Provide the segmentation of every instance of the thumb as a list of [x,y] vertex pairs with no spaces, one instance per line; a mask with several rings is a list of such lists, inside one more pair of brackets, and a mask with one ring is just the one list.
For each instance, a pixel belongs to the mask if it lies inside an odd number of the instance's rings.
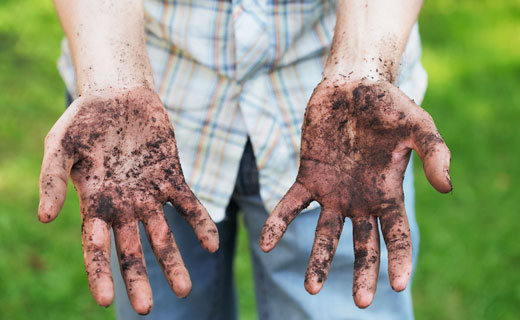
[[65,200],[67,189],[68,180],[73,162],[73,156],[67,153],[73,153],[69,150],[65,151],[56,135],[50,131],[45,140],[45,148],[39,181],[39,187],[40,201],[38,211],[38,217],[41,222],[47,223],[55,219],[59,213]]
[[428,180],[433,187],[440,192],[445,193],[449,192],[453,189],[449,172],[451,154],[446,144],[439,133],[430,115],[425,112],[427,116],[416,123],[413,130],[413,136],[414,150],[417,152],[423,163],[425,174]]

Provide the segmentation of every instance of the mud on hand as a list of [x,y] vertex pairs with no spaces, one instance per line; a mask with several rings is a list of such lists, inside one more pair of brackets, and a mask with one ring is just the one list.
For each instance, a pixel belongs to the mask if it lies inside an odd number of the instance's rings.
[[378,222],[381,228],[389,255],[389,269],[390,283],[395,291],[404,290],[409,280],[412,268],[412,250],[409,226],[404,206],[402,182],[412,149],[416,151],[423,162],[426,175],[432,185],[440,192],[449,192],[452,188],[449,176],[450,153],[428,113],[418,106],[396,87],[387,82],[367,82],[340,83],[324,80],[315,90],[307,107],[302,130],[301,157],[300,166],[296,181],[274,210],[264,225],[260,241],[261,248],[267,252],[273,249],[281,238],[291,221],[313,200],[318,201],[322,208],[316,230],[315,239],[305,279],[305,288],[312,294],[319,293],[325,281],[342,231],[345,217],[352,219],[355,257],[353,291],[355,304],[363,308],[371,304],[376,288],[380,257]]
[[43,222],[49,222],[56,218],[64,203],[69,175],[78,193],[82,218],[83,252],[90,290],[98,304],[108,307],[113,301],[113,281],[110,266],[110,228],[113,229],[122,274],[130,301],[136,312],[143,314],[151,312],[153,301],[139,234],[139,220],[143,223],[151,245],[173,291],[180,297],[186,297],[191,289],[191,280],[164,215],[163,205],[169,201],[193,228],[202,246],[212,253],[218,249],[218,232],[206,210],[192,192],[185,182],[178,157],[173,128],[166,112],[158,97],[152,90],[140,88],[121,92],[105,92],[95,96],[81,97],[73,103],[56,123],[47,136],[40,178],[40,194],[39,219]]

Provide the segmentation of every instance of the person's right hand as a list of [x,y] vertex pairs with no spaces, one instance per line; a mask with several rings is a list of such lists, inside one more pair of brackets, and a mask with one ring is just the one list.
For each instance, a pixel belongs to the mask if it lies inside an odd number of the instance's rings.
[[117,92],[109,91],[94,95],[84,96],[74,101],[52,128],[45,140],[45,150],[39,183],[40,199],[38,214],[40,221],[47,223],[56,218],[65,200],[69,174],[79,195],[82,220],[82,234],[84,258],[90,290],[98,305],[107,306],[113,302],[113,282],[110,266],[110,228],[113,228],[121,270],[131,304],[137,313],[146,314],[152,310],[153,301],[139,234],[139,220],[144,224],[150,243],[172,289],[178,297],[186,297],[191,289],[191,280],[164,215],[163,205],[169,201],[192,227],[203,247],[212,253],[218,249],[218,230],[205,209],[185,182],[178,156],[172,125],[164,108],[156,93],[149,89],[141,88]]

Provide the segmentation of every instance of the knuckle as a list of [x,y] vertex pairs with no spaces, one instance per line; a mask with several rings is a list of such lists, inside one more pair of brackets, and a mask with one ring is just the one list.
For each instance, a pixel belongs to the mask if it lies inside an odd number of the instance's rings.
[[395,251],[403,252],[407,252],[411,250],[411,244],[409,235],[405,233],[400,233],[402,234],[395,234],[388,237],[386,245],[389,252],[397,252]]

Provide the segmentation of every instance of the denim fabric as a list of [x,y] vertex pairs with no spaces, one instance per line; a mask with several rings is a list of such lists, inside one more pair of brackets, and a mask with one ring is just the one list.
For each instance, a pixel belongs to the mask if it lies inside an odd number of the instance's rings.
[[[264,206],[259,194],[258,173],[251,144],[248,141],[243,155],[232,199],[228,207],[225,220],[217,224],[220,236],[220,249],[212,255],[201,248],[190,227],[175,211],[171,205],[165,205],[165,214],[174,234],[192,279],[193,289],[187,299],[179,299],[173,294],[155,258],[141,227],[141,237],[154,298],[154,308],[148,316],[138,316],[130,306],[120,274],[116,255],[111,256],[116,292],[116,307],[118,319],[237,319],[236,293],[232,275],[238,211],[242,212],[248,233],[253,264],[258,318],[263,319],[400,319],[413,319],[413,312],[410,285],[404,292],[396,293],[390,288],[387,267],[387,253],[384,243],[381,243],[381,264],[377,291],[373,304],[363,311],[355,306],[352,299],[353,256],[351,222],[347,219],[327,280],[322,291],[316,296],[308,295],[303,286],[304,276],[312,246],[319,209],[310,210],[299,215],[288,228],[284,237],[273,251],[267,254],[259,250],[258,241],[263,224],[269,215]],[[418,231],[414,213],[414,201],[413,178],[410,164],[407,169],[404,182],[405,204],[412,232],[414,269],[418,250]]]
[[176,240],[192,281],[192,290],[188,297],[184,299],[177,298],[169,286],[152,250],[149,245],[144,229],[141,224],[140,231],[148,274],[153,292],[154,306],[152,312],[146,316],[138,316],[130,305],[123,280],[120,273],[120,269],[113,240],[111,263],[115,287],[115,302],[117,317],[122,320],[139,319],[213,319],[232,320],[237,318],[236,294],[233,279],[232,263],[235,249],[236,219],[236,214],[230,213],[226,220],[217,225],[220,237],[220,248],[215,254],[210,254],[201,247],[190,226],[176,213],[174,208],[168,204],[165,208],[165,214]]

